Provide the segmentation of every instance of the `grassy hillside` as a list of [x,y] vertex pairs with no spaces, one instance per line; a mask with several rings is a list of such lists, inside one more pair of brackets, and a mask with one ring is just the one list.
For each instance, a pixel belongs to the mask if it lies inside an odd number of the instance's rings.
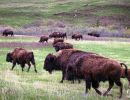
[[49,22],[50,20],[57,21],[62,21],[66,23],[67,24],[77,25],[86,26],[95,26],[98,22],[100,26],[101,25],[118,25],[120,24],[124,26],[129,26],[130,22],[130,1],[128,0],[1,0],[0,3],[0,25],[10,25],[14,27],[20,27],[34,23],[38,21],[38,22],[43,24]]

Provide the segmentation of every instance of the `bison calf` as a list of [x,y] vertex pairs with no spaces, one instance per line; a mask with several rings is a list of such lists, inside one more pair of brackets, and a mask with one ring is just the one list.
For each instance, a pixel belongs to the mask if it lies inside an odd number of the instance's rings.
[[34,56],[33,52],[29,52],[22,48],[18,48],[14,49],[14,50],[15,51],[7,53],[6,60],[7,62],[11,62],[13,65],[12,66],[12,70],[13,70],[16,64],[20,64],[22,69],[23,72],[24,70],[25,64],[29,64],[27,65],[29,66],[27,71],[29,71],[31,66],[30,62],[34,65],[34,69],[36,73],[37,72],[35,62]]

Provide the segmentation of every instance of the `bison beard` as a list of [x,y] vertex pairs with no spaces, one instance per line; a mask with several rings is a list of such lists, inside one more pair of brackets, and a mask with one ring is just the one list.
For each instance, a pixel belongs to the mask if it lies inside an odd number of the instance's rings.
[[70,66],[69,65],[66,69],[66,73],[65,78],[69,78],[67,77],[71,75],[69,74],[73,74],[73,76],[77,75],[84,76],[81,78],[84,78],[86,83],[86,94],[88,91],[88,89],[91,89],[91,85],[99,95],[102,95],[102,92],[101,93],[98,89],[100,81],[108,81],[109,83],[109,87],[105,93],[103,93],[104,96],[106,96],[113,86],[115,82],[116,84],[116,85],[120,87],[120,96],[119,96],[121,99],[122,95],[122,88],[123,90],[122,84],[120,80],[121,76],[121,72],[123,68],[120,66],[124,65],[126,67],[125,72],[125,76],[129,75],[128,74],[127,67],[126,65],[121,63],[121,64],[113,60],[97,55],[93,55],[89,54],[91,55],[80,56],[82,57],[76,61],[76,67]]
[[27,65],[29,66],[27,71],[29,72],[31,66],[30,62],[31,63],[35,66],[34,67],[35,72],[37,72],[35,62],[34,56],[33,52],[28,52],[24,49],[20,48],[16,48],[16,50],[15,48],[13,52],[7,54],[6,59],[7,62],[11,62],[13,65],[12,66],[12,70],[13,70],[16,64],[20,64],[23,72],[24,70],[25,64],[29,64]]

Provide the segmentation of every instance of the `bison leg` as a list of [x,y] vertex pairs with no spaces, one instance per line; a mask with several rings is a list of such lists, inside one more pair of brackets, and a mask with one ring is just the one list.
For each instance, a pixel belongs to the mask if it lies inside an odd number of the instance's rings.
[[87,94],[88,92],[88,88],[90,90],[91,89],[92,81],[90,76],[88,75],[85,77],[86,89],[85,93]]
[[34,70],[37,74],[36,66],[34,63]]
[[87,80],[85,81],[86,85],[86,88],[85,93],[87,94],[88,93],[88,89],[92,88],[91,87],[91,82]]
[[[37,74],[36,66],[34,58],[31,62],[32,63],[34,67],[34,70]],[[29,67],[29,69],[30,69],[30,68]]]
[[99,89],[98,91],[99,84],[100,83],[96,81],[92,81],[92,85],[96,92],[97,93],[100,95],[102,95],[102,93]]
[[24,71],[25,64],[21,64],[22,72]]
[[121,81],[119,80],[120,81],[115,81],[116,85],[120,87],[120,94],[119,98],[123,97],[122,96],[122,92],[123,88]]
[[64,78],[65,74],[64,70],[63,72],[62,70],[62,81],[61,79],[60,83],[63,83]]
[[11,70],[13,70],[16,65],[16,62],[14,60]]
[[29,72],[31,65],[29,62],[28,65],[29,66],[27,72]]
[[109,87],[105,93],[104,92],[103,96],[106,96],[111,89],[113,87],[114,83],[113,81],[109,81]]

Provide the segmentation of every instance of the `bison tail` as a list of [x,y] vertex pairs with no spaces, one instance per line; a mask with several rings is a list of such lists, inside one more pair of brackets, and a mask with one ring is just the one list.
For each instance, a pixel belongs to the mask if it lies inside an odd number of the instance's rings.
[[126,64],[122,63],[120,63],[120,65],[125,67],[125,75],[127,78],[128,74],[128,68]]

